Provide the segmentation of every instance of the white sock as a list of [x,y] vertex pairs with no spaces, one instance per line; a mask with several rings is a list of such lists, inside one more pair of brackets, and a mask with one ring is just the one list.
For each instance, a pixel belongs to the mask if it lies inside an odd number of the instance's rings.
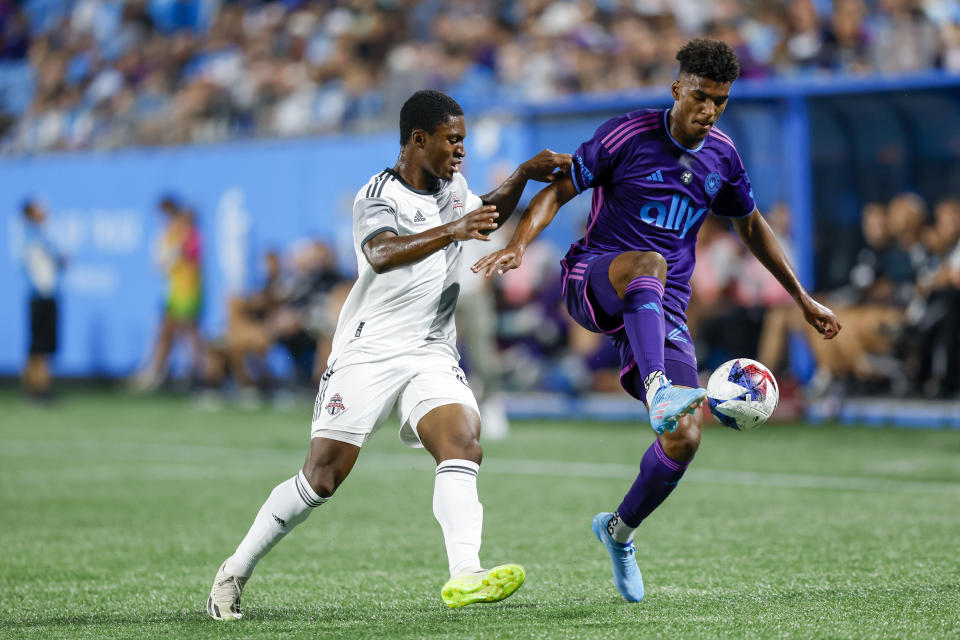
[[622,544],[627,544],[632,540],[636,529],[625,524],[616,511],[608,522],[607,527],[608,531],[614,540]]
[[247,577],[251,575],[258,561],[269,552],[278,541],[309,516],[314,508],[326,502],[330,498],[322,498],[315,493],[301,470],[298,474],[275,487],[259,511],[250,529],[233,554],[226,562],[225,573]]
[[646,391],[647,408],[652,407],[653,398],[655,394],[660,388],[669,383],[662,371],[653,371],[644,379],[644,384]]
[[481,540],[483,509],[478,497],[476,485],[479,465],[471,461],[460,459],[451,459],[441,463],[436,467],[435,486],[433,505],[434,515],[442,527],[451,577],[481,570],[479,555]]

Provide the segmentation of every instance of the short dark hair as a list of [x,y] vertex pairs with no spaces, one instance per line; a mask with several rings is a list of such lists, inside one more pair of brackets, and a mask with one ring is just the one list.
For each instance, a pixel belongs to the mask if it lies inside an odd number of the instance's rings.
[[740,69],[736,54],[731,47],[724,42],[705,38],[698,38],[689,42],[678,51],[676,58],[680,63],[680,73],[687,73],[721,83],[732,82],[739,78]]
[[168,208],[173,209],[181,209],[182,207],[180,199],[173,191],[168,191],[161,194],[159,198],[158,205],[161,208],[166,209]]
[[432,134],[437,126],[445,122],[450,118],[463,115],[463,111],[460,105],[451,97],[441,92],[433,90],[423,90],[415,92],[403,105],[400,114],[400,142],[403,146],[410,138],[414,129],[422,129]]

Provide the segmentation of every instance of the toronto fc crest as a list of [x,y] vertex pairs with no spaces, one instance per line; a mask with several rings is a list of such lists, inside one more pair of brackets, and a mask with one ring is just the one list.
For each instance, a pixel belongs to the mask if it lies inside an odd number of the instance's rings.
[[325,410],[332,416],[334,416],[346,409],[342,397],[339,393],[335,393],[330,399],[329,403],[325,406]]

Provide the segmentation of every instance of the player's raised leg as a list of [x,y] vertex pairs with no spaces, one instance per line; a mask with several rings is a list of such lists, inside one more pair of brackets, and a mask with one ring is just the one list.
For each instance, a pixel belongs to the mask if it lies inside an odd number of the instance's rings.
[[692,414],[706,396],[706,391],[698,387],[685,389],[672,385],[664,372],[664,328],[663,295],[667,272],[667,263],[661,254],[651,251],[628,251],[620,254],[611,262],[608,273],[610,282],[623,303],[623,317],[624,327],[642,380],[652,428],[659,434],[674,430],[680,417]]
[[207,603],[207,613],[217,620],[232,620],[241,618],[240,600],[243,589],[259,560],[296,526],[306,520],[312,510],[328,501],[353,467],[360,450],[357,445],[326,438],[313,438],[304,466],[295,476],[276,486],[260,509],[251,527],[232,555],[223,562],[215,578]]
[[450,579],[442,588],[441,597],[448,607],[461,607],[469,604],[500,601],[509,596],[523,584],[525,577],[524,569],[520,565],[506,564],[489,569],[482,569],[479,557],[483,518],[483,509],[477,494],[477,477],[482,456],[482,449],[478,441],[480,426],[479,416],[472,408],[462,404],[445,404],[429,410],[417,423],[416,428],[421,442],[437,461],[434,498],[434,514],[442,528],[448,559]]

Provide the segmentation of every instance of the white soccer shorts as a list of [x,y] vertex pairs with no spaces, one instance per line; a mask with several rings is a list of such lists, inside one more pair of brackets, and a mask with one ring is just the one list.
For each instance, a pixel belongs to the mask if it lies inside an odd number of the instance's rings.
[[417,448],[422,447],[417,431],[417,425],[422,417],[434,408],[447,404],[462,404],[468,406],[479,415],[478,405],[464,373],[453,358],[447,355],[427,351],[420,353],[400,356],[384,361],[338,366],[336,362],[325,373],[315,403],[311,428],[311,438],[322,437],[345,442],[360,447],[372,436],[387,419],[395,405],[401,424],[399,436],[404,444]]

